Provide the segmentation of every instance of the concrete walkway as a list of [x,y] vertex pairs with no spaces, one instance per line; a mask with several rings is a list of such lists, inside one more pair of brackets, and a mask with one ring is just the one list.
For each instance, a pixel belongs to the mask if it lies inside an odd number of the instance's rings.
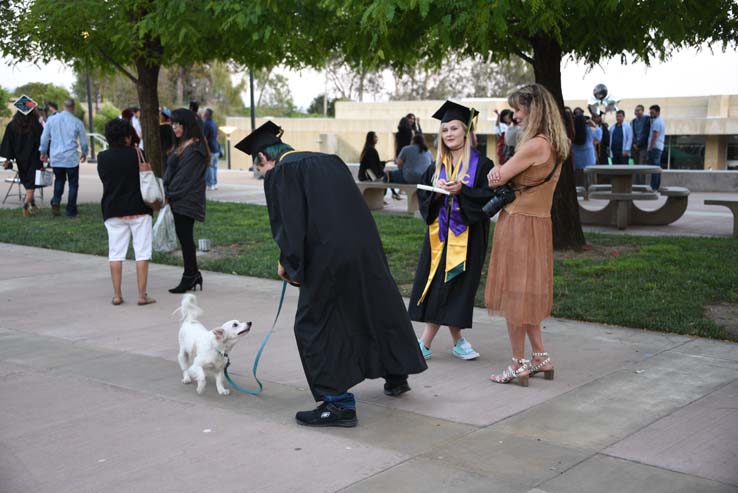
[[[149,292],[159,303],[136,307],[133,263],[124,269],[124,304],[114,308],[106,258],[1,244],[0,269],[0,486],[1,492],[172,492],[195,491],[242,492],[577,492],[738,492],[738,346],[731,343],[554,319],[545,322],[545,339],[557,366],[556,381],[534,377],[529,388],[492,384],[486,377],[509,363],[509,347],[503,321],[478,310],[474,329],[466,333],[482,356],[477,361],[464,362],[451,357],[448,332],[439,333],[428,371],[410,380],[413,391],[395,400],[383,395],[380,381],[367,381],[356,387],[360,425],[352,429],[309,429],[295,425],[293,412],[314,406],[302,373],[291,328],[298,291],[290,287],[278,329],[264,354],[259,375],[266,383],[265,394],[218,396],[211,380],[202,396],[183,383],[176,360],[178,325],[171,314],[180,298],[165,291],[179,280],[180,268],[152,265]],[[204,292],[196,294],[205,313],[201,320],[210,327],[232,318],[254,321],[252,332],[232,351],[237,381],[251,385],[248,375],[253,357],[274,316],[280,282],[205,272]]]
[[[704,199],[738,199],[738,193],[691,193],[687,211],[680,219],[668,226],[631,226],[625,231],[620,231],[613,227],[585,226],[585,230],[614,234],[651,235],[700,236],[719,236],[728,237],[732,235],[733,227],[733,215],[727,208],[720,206],[704,206]],[[263,182],[254,178],[251,172],[236,170],[226,170],[222,162],[218,172],[219,190],[206,192],[208,200],[247,203],[262,205],[266,204],[263,191]],[[78,201],[82,203],[87,202],[98,203],[102,194],[102,187],[94,164],[83,164],[80,168],[80,185]],[[398,214],[405,214],[407,209],[407,198],[403,195],[401,200],[394,200],[388,196],[384,212]],[[586,208],[595,210],[603,208],[607,205],[607,201],[597,200],[581,201],[579,202]],[[639,207],[650,210],[659,208],[666,202],[665,197],[657,200],[640,203]],[[21,203],[16,192],[8,198],[4,208],[19,208]],[[41,207],[48,207],[48,202],[54,190],[48,187],[45,191],[46,200],[40,203]],[[5,171],[4,177],[12,177],[12,173]],[[62,203],[66,203],[66,195],[62,198]],[[6,187],[2,193],[4,197]]]

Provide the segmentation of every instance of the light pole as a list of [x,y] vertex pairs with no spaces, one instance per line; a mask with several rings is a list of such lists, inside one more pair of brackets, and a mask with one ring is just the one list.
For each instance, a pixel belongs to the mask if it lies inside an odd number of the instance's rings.
[[232,133],[236,130],[236,127],[230,126],[224,126],[220,127],[220,131],[222,131],[226,137],[226,145],[227,165],[227,169],[231,170],[231,154],[230,137]]

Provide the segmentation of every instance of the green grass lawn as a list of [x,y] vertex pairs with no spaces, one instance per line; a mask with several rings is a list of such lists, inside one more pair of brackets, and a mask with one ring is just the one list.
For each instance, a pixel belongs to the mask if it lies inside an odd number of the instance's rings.
[[[593,252],[558,254],[555,266],[554,316],[602,323],[732,340],[738,338],[705,317],[705,306],[718,302],[738,302],[738,238],[643,237],[616,235],[588,234],[588,242],[594,246]],[[195,238],[211,238],[213,251],[200,259],[201,269],[267,278],[276,278],[277,247],[272,240],[265,207],[252,205],[209,202],[206,223],[196,223]],[[78,218],[52,217],[47,207],[38,217],[22,218],[19,210],[1,209],[0,241],[96,255],[107,255],[107,238],[98,205],[83,204]],[[424,224],[414,217],[375,214],[376,220],[393,274],[403,293],[409,294],[425,229]],[[178,255],[154,254],[154,262],[175,265],[182,264]],[[485,267],[476,303],[482,307],[486,271]]]

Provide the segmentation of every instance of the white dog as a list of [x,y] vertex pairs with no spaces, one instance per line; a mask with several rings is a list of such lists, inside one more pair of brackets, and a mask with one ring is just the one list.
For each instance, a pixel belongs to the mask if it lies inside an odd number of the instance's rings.
[[202,313],[193,294],[185,294],[182,298],[180,307],[174,312],[179,314],[181,325],[179,332],[179,347],[178,360],[183,373],[183,384],[190,384],[194,378],[197,383],[196,389],[199,395],[203,392],[206,384],[206,372],[215,375],[215,381],[218,393],[222,395],[227,395],[231,392],[224,387],[224,369],[228,354],[236,343],[241,335],[248,333],[251,327],[251,322],[244,323],[237,320],[231,320],[212,330],[206,329],[197,319]]

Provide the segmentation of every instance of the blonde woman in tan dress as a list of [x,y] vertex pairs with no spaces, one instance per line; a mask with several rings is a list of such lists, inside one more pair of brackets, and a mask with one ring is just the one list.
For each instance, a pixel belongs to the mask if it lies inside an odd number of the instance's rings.
[[[502,166],[495,167],[488,175],[490,187],[496,187],[510,183],[516,191],[516,198],[501,211],[495,228],[485,294],[486,305],[491,314],[505,315],[512,348],[512,365],[489,378],[495,383],[509,383],[516,379],[521,386],[527,386],[529,376],[542,371],[547,379],[553,379],[554,367],[542,341],[540,322],[551,314],[553,299],[553,249],[550,213],[554,191],[561,171],[560,163],[567,157],[570,145],[559,109],[551,94],[542,85],[534,84],[520,88],[508,98],[509,103],[515,111],[515,119],[521,122],[521,131],[515,155]],[[525,357],[526,334],[531,343],[533,354],[531,360]]]

